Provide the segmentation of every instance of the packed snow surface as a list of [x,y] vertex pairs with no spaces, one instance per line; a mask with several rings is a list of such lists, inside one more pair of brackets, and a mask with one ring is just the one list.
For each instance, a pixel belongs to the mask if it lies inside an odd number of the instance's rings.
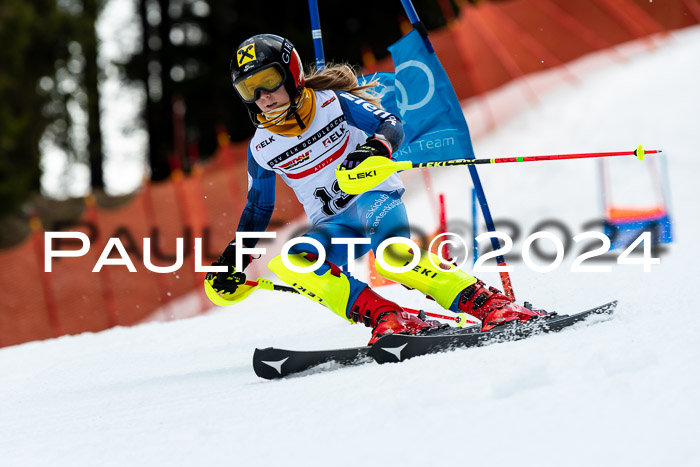
[[[479,157],[629,150],[641,143],[648,149],[664,149],[669,176],[675,240],[647,274],[642,266],[610,264],[612,272],[573,273],[570,266],[582,246],[573,244],[562,265],[548,273],[537,273],[521,261],[512,260],[515,295],[548,309],[570,314],[617,298],[621,302],[614,318],[518,342],[457,351],[381,366],[373,363],[270,382],[256,378],[250,362],[254,348],[272,346],[297,349],[318,349],[362,345],[370,336],[366,327],[352,326],[302,297],[260,290],[241,304],[191,319],[121,328],[0,349],[0,464],[5,466],[246,465],[428,465],[597,466],[700,466],[697,444],[700,427],[700,346],[698,318],[698,181],[700,170],[698,135],[700,28],[692,28],[658,41],[658,47],[582,75],[580,84],[566,84],[540,96],[539,104],[524,111],[474,144]],[[487,166],[479,169],[495,217],[513,220],[521,230],[513,251],[519,255],[525,237],[544,219],[559,219],[575,235],[589,229],[583,224],[601,217],[596,160],[582,160]],[[468,172],[464,169],[432,169],[433,185],[447,195],[449,219],[470,220]],[[615,193],[641,200],[648,197],[650,156],[643,163],[633,159],[609,164]],[[433,230],[435,217],[419,176],[407,180],[409,216],[422,228]],[[380,292],[404,305],[439,311],[417,292],[390,285]],[[496,273],[479,274],[492,285],[500,285]]]

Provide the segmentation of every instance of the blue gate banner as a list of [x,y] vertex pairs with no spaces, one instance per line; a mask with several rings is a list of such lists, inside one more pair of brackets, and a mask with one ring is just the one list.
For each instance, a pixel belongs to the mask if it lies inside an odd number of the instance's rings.
[[377,79],[381,84],[373,89],[381,96],[381,104],[386,110],[399,116],[404,124],[405,139],[399,150],[394,153],[394,159],[421,162],[475,157],[467,123],[456,95],[445,71],[434,52],[428,50],[425,41],[415,29],[389,47],[395,67],[395,73],[379,73],[363,76],[365,82]]

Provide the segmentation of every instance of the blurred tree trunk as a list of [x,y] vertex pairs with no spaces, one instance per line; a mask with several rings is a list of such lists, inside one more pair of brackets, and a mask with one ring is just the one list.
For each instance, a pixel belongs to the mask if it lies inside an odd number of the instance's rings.
[[158,165],[155,166],[157,178],[151,178],[157,181],[168,177],[171,171],[169,157],[173,151],[173,82],[170,76],[170,72],[173,65],[173,46],[170,40],[170,32],[172,23],[169,12],[170,0],[158,0],[161,13],[161,20],[157,28],[157,34],[160,40],[161,47],[158,56],[160,63],[160,79],[162,90],[162,94],[157,106],[157,122],[159,126],[159,153]]
[[21,0],[1,0],[0,5],[0,95],[0,218],[19,214],[23,205],[35,193],[39,192],[41,175],[39,142],[56,114],[60,114],[60,106],[55,97],[58,81],[54,78],[57,63],[68,59],[68,34],[73,18],[58,10],[54,0],[37,0],[29,2]]
[[155,114],[156,116],[154,100],[151,97],[154,93],[150,79],[150,73],[149,66],[154,55],[149,45],[149,39],[151,35],[150,26],[147,19],[147,0],[139,0],[138,5],[138,9],[142,30],[142,50],[141,54],[142,58],[142,62],[140,67],[138,67],[138,77],[142,82],[144,86],[146,96],[144,114],[144,118],[148,135],[148,149],[149,165],[151,168],[151,178],[154,178],[155,167],[157,160],[157,142]]
[[87,31],[84,39],[83,50],[85,61],[84,77],[85,83],[85,88],[88,100],[87,104],[88,124],[87,128],[89,140],[87,148],[90,168],[92,189],[104,189],[103,164],[103,147],[102,140],[99,83],[98,50],[98,41],[95,26],[102,2],[98,0],[83,0],[84,12],[89,21],[86,22]]
[[[144,84],[146,91],[146,97],[145,120],[149,137],[148,145],[149,163],[151,171],[151,180],[158,181],[168,178],[170,174],[169,156],[172,143],[172,109],[171,105],[172,91],[170,75],[172,48],[169,41],[170,25],[168,10],[170,0],[139,0],[139,13],[143,31],[142,40],[141,64],[139,75]],[[157,4],[160,9],[160,21],[156,26],[148,22],[148,9],[153,8]]]

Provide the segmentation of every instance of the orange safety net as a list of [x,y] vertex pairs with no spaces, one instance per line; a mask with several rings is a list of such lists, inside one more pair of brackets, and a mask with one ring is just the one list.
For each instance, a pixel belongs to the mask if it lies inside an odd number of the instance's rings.
[[[430,33],[430,39],[442,64],[448,74],[459,99],[463,100],[487,92],[528,74],[560,66],[594,51],[608,50],[613,54],[617,53],[612,47],[634,40],[700,23],[700,8],[695,0],[667,0],[663,2],[650,2],[646,0],[595,0],[580,2],[565,0],[513,0],[506,2],[481,2],[476,6],[463,1],[459,17],[446,28]],[[394,71],[390,56],[368,66],[368,71]],[[650,40],[647,46],[653,50],[654,45]]]
[[[85,233],[90,241],[90,248],[85,255],[78,257],[54,257],[51,262],[51,272],[44,272],[45,238],[43,231],[37,230],[21,245],[0,253],[0,347],[28,341],[84,332],[94,332],[118,325],[132,325],[147,318],[167,304],[193,290],[201,290],[204,273],[195,273],[194,238],[202,239],[202,265],[209,265],[234,236],[240,214],[246,202],[247,180],[245,159],[247,144],[224,148],[205,169],[197,167],[189,178],[175,175],[168,182],[147,185],[125,205],[112,209],[98,207],[89,198],[79,220],[65,231]],[[303,210],[290,189],[283,183],[277,183],[278,202],[270,227],[283,225],[303,214]],[[123,259],[114,246],[106,261],[130,262],[137,271],[131,272],[125,264],[105,264],[99,272],[92,272],[111,238],[118,238],[128,257]],[[145,263],[145,238],[150,239],[149,263],[158,268],[175,265],[177,258],[177,238],[183,239],[183,265],[174,272],[159,273],[149,270]],[[78,238],[54,239],[51,247],[53,251],[78,251],[83,244]],[[198,313],[211,306],[202,292]],[[159,318],[170,319],[172,315],[160,313]]]

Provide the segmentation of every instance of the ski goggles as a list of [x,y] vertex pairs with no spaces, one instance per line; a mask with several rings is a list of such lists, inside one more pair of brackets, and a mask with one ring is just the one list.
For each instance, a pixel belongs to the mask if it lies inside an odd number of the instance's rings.
[[285,78],[284,71],[279,68],[276,64],[271,64],[251,74],[240,78],[233,82],[233,86],[243,101],[247,103],[253,103],[260,98],[260,92],[265,91],[271,93],[276,91],[284,84]]

